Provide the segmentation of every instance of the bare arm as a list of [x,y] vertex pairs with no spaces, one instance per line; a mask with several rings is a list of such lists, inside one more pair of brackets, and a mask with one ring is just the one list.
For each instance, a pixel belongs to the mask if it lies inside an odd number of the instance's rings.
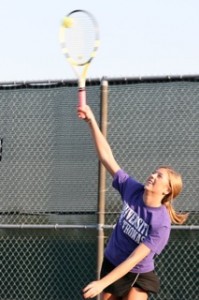
[[114,175],[120,168],[113,155],[110,146],[107,141],[105,137],[103,135],[97,123],[94,115],[92,111],[89,106],[86,105],[86,106],[82,108],[78,108],[78,115],[81,119],[82,118],[80,114],[80,113],[84,113],[85,119],[88,123],[90,127],[97,154],[99,159],[104,166],[111,175],[114,176]]
[[136,248],[128,258],[114,269],[111,272],[101,279],[97,281],[94,281],[88,284],[83,290],[84,297],[85,299],[94,297],[100,293],[108,286],[125,275],[126,274],[150,253],[150,249],[142,243]]

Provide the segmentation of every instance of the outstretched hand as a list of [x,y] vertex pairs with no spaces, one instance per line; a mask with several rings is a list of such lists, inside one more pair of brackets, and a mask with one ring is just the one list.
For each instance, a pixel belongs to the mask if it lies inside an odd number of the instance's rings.
[[82,292],[83,292],[83,296],[85,300],[86,299],[93,298],[99,294],[103,291],[104,287],[99,279],[98,281],[94,281],[90,283],[84,288]]
[[95,118],[93,113],[91,109],[88,105],[85,105],[81,107],[79,105],[77,108],[77,114],[79,118],[85,120],[85,121],[89,122],[93,119]]

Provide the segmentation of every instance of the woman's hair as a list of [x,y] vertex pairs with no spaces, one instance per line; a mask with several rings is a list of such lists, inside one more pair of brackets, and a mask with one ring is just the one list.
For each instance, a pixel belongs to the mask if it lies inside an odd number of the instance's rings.
[[168,174],[170,191],[169,194],[165,195],[165,196],[162,200],[162,204],[165,205],[169,213],[170,217],[172,223],[177,224],[182,224],[186,221],[188,217],[188,213],[180,213],[175,211],[172,204],[173,199],[177,197],[180,193],[182,190],[183,185],[182,180],[182,178],[180,174],[172,169],[171,167],[167,166],[162,166],[159,168],[162,168],[166,170]]

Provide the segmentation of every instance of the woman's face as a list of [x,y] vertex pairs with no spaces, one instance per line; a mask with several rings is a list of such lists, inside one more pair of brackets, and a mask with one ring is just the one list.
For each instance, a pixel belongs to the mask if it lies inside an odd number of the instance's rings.
[[146,182],[145,186],[145,190],[158,194],[163,196],[169,193],[170,191],[169,179],[167,170],[163,168],[159,168],[150,175]]

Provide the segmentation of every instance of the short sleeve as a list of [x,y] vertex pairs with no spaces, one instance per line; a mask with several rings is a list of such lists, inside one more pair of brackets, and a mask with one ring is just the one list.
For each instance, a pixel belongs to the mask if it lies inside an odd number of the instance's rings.
[[112,186],[117,190],[118,190],[121,195],[124,196],[126,192],[127,193],[131,192],[132,194],[136,191],[145,189],[144,188],[144,187],[141,183],[137,182],[134,178],[130,177],[125,171],[121,170],[120,170],[116,172],[113,178]]
[[159,228],[150,229],[149,232],[148,236],[144,239],[143,244],[144,244],[152,251],[157,254],[160,254],[168,242],[170,234],[170,227],[166,226],[163,226]]

